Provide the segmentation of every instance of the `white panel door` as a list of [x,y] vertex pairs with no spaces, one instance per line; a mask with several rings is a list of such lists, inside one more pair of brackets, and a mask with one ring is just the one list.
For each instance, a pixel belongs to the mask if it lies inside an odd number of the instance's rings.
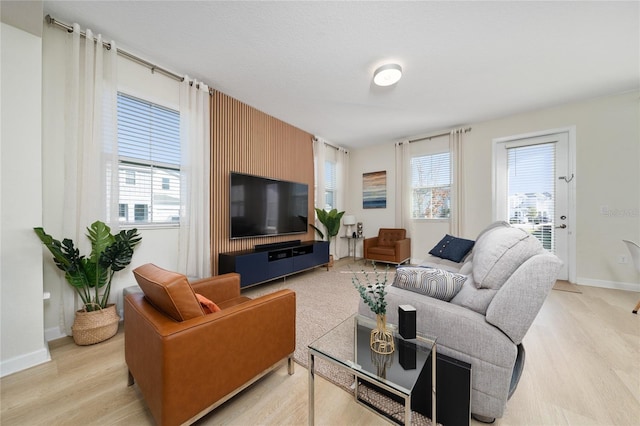
[[494,216],[496,220],[505,220],[537,237],[546,249],[555,254],[564,262],[558,279],[569,280],[572,255],[571,234],[575,221],[571,213],[571,190],[575,176],[570,172],[569,131],[534,136],[518,136],[494,141]]

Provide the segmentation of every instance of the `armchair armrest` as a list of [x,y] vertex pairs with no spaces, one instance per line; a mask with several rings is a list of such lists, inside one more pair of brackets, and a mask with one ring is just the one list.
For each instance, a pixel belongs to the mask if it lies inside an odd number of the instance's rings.
[[411,238],[406,238],[401,240],[397,240],[395,243],[395,247],[396,259],[399,261],[403,261],[411,257]]
[[235,298],[240,296],[240,275],[236,273],[229,273],[210,277],[194,281],[190,283],[194,291],[215,302],[218,303]]
[[366,259],[366,254],[368,249],[371,247],[377,246],[378,244],[378,238],[377,236],[375,237],[367,238],[363,240],[363,252]]

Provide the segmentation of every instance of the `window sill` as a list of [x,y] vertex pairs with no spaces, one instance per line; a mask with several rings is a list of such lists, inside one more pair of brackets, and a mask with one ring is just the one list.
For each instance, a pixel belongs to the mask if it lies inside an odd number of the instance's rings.
[[136,228],[139,230],[149,230],[170,229],[179,229],[180,226],[179,223],[169,223],[165,224],[157,223],[150,223],[132,224],[129,223],[125,224],[121,224],[120,229],[126,230]]

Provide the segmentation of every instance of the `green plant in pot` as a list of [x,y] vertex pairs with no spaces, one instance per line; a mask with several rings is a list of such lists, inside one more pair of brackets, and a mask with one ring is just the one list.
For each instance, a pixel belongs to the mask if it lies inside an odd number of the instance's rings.
[[393,352],[395,347],[392,333],[386,327],[386,313],[387,303],[385,299],[387,293],[386,286],[387,288],[389,266],[387,265],[383,276],[378,272],[375,262],[372,262],[373,270],[373,278],[364,269],[361,271],[364,278],[364,284],[355,272],[352,278],[352,283],[364,301],[376,316],[376,327],[371,331],[370,346],[374,352],[385,355]]
[[[91,252],[88,257],[81,255],[71,239],[65,238],[61,242],[45,232],[42,227],[34,228],[35,233],[49,250],[57,267],[65,273],[65,278],[82,300],[83,307],[81,311],[76,312],[76,318],[72,327],[74,340],[79,344],[89,344],[108,339],[117,333],[117,323],[119,319],[113,304],[108,304],[112,280],[115,273],[123,269],[130,264],[135,248],[142,239],[136,229],[124,230],[115,235],[111,235],[111,230],[104,222],[96,221],[87,228],[87,236],[91,243]],[[83,320],[84,324],[79,324],[80,318],[89,318],[91,323],[109,323],[108,329],[104,331],[92,332],[86,331],[90,324]],[[83,337],[87,333],[99,336],[87,338]],[[101,314],[92,316],[82,315],[93,313]]]
[[336,208],[329,211],[319,208],[315,208],[318,219],[325,229],[324,234],[319,228],[312,224],[309,225],[314,228],[323,241],[325,237],[325,234],[330,246],[331,239],[337,235],[339,231],[340,227],[341,219],[345,212],[338,212]]

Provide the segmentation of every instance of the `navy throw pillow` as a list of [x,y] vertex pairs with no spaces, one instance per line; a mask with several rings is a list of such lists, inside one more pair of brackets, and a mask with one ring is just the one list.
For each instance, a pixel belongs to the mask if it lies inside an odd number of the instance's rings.
[[462,261],[471,250],[476,241],[459,238],[446,234],[444,238],[428,253],[431,255],[458,263]]

